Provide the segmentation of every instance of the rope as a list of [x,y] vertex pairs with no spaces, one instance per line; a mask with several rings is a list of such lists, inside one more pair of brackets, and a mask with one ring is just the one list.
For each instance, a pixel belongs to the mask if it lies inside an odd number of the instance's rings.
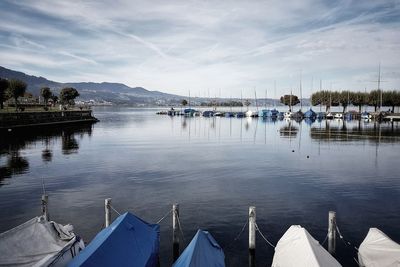
[[163,217],[156,222],[156,224],[158,224],[164,220],[172,211],[172,209],[170,209]]
[[241,234],[245,231],[244,230],[248,224],[248,220],[246,220],[246,222],[241,229],[241,230],[231,243],[224,249],[226,249],[230,248],[234,243],[236,241],[240,238]]
[[321,244],[321,246],[323,246],[327,239],[329,234],[327,234],[324,240]]
[[182,229],[180,222],[179,215],[176,211],[175,214],[176,212],[176,216],[178,224],[178,225],[182,238],[183,242],[186,243]]
[[121,214],[111,205],[110,204],[110,208],[120,216]]
[[[345,245],[348,246],[352,246],[352,244],[348,241],[346,241],[340,231],[338,226],[336,224],[336,229],[338,233],[340,238]],[[354,246],[353,247],[358,253],[358,248]]]
[[353,258],[358,265],[359,266],[361,266],[358,260],[354,257]]
[[275,247],[263,234],[259,228],[257,224],[258,223],[255,223],[255,227],[258,232],[259,232],[261,236],[271,247],[275,248]]

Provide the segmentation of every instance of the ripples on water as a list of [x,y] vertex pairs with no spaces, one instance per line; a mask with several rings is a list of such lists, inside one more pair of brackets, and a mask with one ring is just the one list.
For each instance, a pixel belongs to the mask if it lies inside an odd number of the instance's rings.
[[[187,244],[198,228],[209,230],[225,250],[227,266],[246,266],[248,261],[247,246],[247,229],[238,241],[231,245],[247,219],[249,205],[257,206],[257,224],[272,242],[276,243],[291,224],[300,224],[321,242],[327,233],[328,210],[337,210],[338,224],[345,238],[358,246],[367,233],[369,227],[378,227],[399,243],[400,207],[400,171],[399,160],[400,123],[382,123],[355,121],[347,122],[335,120],[316,122],[275,121],[259,119],[215,118],[193,118],[157,116],[153,109],[97,108],[95,114],[101,121],[94,125],[66,127],[2,135],[0,147],[0,232],[4,231],[40,214],[40,198],[43,180],[50,198],[50,217],[60,223],[73,223],[77,232],[88,241],[102,228],[104,198],[111,197],[115,208],[121,211],[131,211],[149,222],[155,222],[169,210],[174,202],[180,202],[181,223]],[[171,219],[167,218],[161,225],[161,264],[166,267],[170,264],[172,252]],[[271,265],[273,250],[258,236],[256,258],[257,266]],[[354,265],[355,250],[344,246],[338,239],[337,258],[344,266]]]

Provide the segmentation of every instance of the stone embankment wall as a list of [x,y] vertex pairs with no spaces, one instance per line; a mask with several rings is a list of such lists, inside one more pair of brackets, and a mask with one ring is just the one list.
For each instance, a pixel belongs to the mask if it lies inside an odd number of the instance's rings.
[[49,125],[63,123],[74,123],[90,121],[94,122],[98,120],[92,116],[92,110],[84,110],[82,111],[60,111],[52,112],[54,111],[34,112],[20,112],[4,113],[0,113],[0,128],[6,128],[25,127],[32,126]]

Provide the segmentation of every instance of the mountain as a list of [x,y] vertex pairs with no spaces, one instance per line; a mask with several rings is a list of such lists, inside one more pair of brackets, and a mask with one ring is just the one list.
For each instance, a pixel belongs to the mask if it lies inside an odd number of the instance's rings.
[[60,90],[65,87],[72,87],[77,89],[80,94],[79,100],[87,101],[92,99],[98,102],[106,101],[116,104],[139,105],[176,105],[185,97],[176,95],[164,93],[159,91],[150,91],[141,87],[130,87],[124,84],[104,82],[100,83],[88,82],[81,82],[61,83],[49,80],[43,77],[39,77],[25,74],[25,73],[5,68],[0,66],[0,78],[15,79],[24,81],[27,85],[27,91],[37,96],[40,94],[40,88],[47,86],[55,93],[59,93]]
[[[74,87],[79,91],[80,95],[79,99],[84,101],[93,100],[97,102],[110,102],[114,104],[137,106],[179,106],[182,99],[187,98],[183,96],[169,94],[158,91],[150,91],[141,87],[130,87],[124,84],[104,82],[100,83],[88,82],[79,82],[63,83],[47,80],[46,78],[29,75],[22,72],[11,70],[0,66],[0,77],[10,79],[18,79],[27,83],[27,91],[37,96],[40,94],[40,88],[47,86],[57,95],[63,87]],[[201,103],[214,101],[221,102],[228,102],[232,100],[237,101],[242,101],[238,98],[227,99],[201,98],[191,98],[191,105],[200,105]],[[279,102],[279,100],[274,100],[269,98],[267,102],[270,107],[274,103],[279,106],[283,106]],[[258,99],[258,103],[259,107],[265,105],[265,99]],[[309,106],[309,99],[303,99],[303,106]],[[253,106],[255,101],[251,99],[250,100]]]

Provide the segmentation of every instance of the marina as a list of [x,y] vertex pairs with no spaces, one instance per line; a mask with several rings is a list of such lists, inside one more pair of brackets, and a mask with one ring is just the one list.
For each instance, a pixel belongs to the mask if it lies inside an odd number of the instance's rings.
[[[399,240],[396,217],[388,220],[385,214],[397,211],[398,184],[396,178],[396,152],[391,149],[400,143],[398,122],[366,120],[329,120],[301,121],[246,117],[156,116],[157,109],[104,108],[95,108],[94,115],[101,121],[91,126],[65,126],[45,135],[37,131],[30,136],[2,136],[8,145],[2,148],[1,175],[1,203],[2,233],[40,214],[39,202],[44,181],[49,200],[50,219],[62,224],[73,224],[75,233],[83,238],[87,246],[106,225],[104,199],[112,197],[112,207],[121,214],[127,211],[150,223],[156,223],[166,215],[160,223],[160,243],[159,258],[161,266],[172,266],[174,233],[175,229],[181,255],[199,229],[208,232],[223,250],[226,266],[249,266],[249,226],[243,227],[249,220],[249,206],[255,206],[257,210],[254,266],[272,265],[276,250],[261,237],[260,231],[275,247],[291,225],[300,225],[329,252],[327,236],[329,210],[337,211],[337,223],[344,240],[359,248],[370,228],[376,227],[395,242]],[[358,256],[356,249],[345,244],[336,231],[336,249],[333,257],[343,266],[357,266]],[[179,203],[179,222],[173,223],[171,209],[175,202]],[[108,224],[112,224],[119,215],[111,209]],[[99,159],[95,150],[111,153],[109,157]],[[17,203],[6,199],[16,199],[20,194],[24,195],[18,203],[19,210],[12,209]],[[31,187],[24,187],[20,183],[30,182]],[[163,157],[151,157],[155,151]],[[93,166],[89,174],[86,166]],[[66,164],[61,164],[60,159],[66,160]],[[68,196],[69,204],[63,202]],[[118,139],[109,137],[118,134]],[[188,164],[194,159],[197,164]],[[24,216],[19,216],[22,207]],[[354,165],[363,167],[355,170]],[[75,191],[71,200],[71,190]],[[178,146],[181,152],[176,153]]]

